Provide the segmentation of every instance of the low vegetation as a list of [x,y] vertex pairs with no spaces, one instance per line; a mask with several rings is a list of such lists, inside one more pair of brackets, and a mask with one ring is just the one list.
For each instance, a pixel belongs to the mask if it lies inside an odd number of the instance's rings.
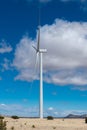
[[53,128],[54,129],[56,129],[55,125]]
[[48,116],[47,119],[48,120],[53,120],[54,118],[52,116]]
[[12,125],[11,130],[14,130],[14,126],[13,127]]
[[35,125],[32,125],[32,128],[35,128]]
[[87,116],[85,119],[85,123],[87,123]]
[[15,115],[10,117],[14,119],[19,119],[19,117]]
[[0,119],[0,130],[7,130],[6,123],[7,122],[2,120],[4,119]]
[[0,115],[0,119],[5,119],[3,118],[5,117]]
[[24,123],[25,126],[27,123]]

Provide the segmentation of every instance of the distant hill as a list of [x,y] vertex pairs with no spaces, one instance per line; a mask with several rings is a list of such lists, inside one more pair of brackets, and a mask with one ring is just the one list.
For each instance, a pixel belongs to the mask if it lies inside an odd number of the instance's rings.
[[86,118],[87,116],[87,114],[79,115],[70,114],[64,118]]
[[83,114],[82,116],[81,114],[81,118],[86,118],[87,116],[87,114]]

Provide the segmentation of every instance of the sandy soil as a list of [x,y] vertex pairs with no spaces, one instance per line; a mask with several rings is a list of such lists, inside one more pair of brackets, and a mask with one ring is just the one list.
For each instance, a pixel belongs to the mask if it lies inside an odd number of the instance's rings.
[[[85,124],[85,119],[63,119],[65,120],[61,119],[48,120],[46,119],[32,119],[24,118],[16,119],[16,120],[11,118],[7,118],[6,116],[5,121],[7,121],[7,130],[54,130],[52,129],[59,130],[87,130],[87,124]],[[35,127],[36,128],[33,128],[33,124]],[[11,128],[14,127],[13,129]]]

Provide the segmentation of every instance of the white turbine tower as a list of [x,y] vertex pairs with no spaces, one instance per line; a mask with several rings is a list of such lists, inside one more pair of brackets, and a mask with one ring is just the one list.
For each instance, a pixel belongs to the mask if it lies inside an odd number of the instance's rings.
[[40,77],[40,103],[39,114],[41,119],[43,119],[43,53],[46,53],[48,51],[45,49],[40,49],[40,26],[39,24],[38,35],[37,48],[34,46],[33,47],[36,51],[37,54],[39,54],[39,63],[40,69],[39,67]]

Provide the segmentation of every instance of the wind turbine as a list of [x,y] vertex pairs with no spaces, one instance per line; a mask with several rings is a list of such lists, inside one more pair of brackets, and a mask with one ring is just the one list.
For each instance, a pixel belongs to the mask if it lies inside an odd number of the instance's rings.
[[34,45],[33,47],[35,50],[37,55],[38,53],[39,55],[39,66],[40,68],[39,67],[40,77],[40,102],[39,106],[40,104],[39,112],[40,118],[43,119],[43,53],[46,53],[48,51],[45,49],[40,49],[40,26],[39,24],[38,32],[38,36],[37,45],[37,49]]

